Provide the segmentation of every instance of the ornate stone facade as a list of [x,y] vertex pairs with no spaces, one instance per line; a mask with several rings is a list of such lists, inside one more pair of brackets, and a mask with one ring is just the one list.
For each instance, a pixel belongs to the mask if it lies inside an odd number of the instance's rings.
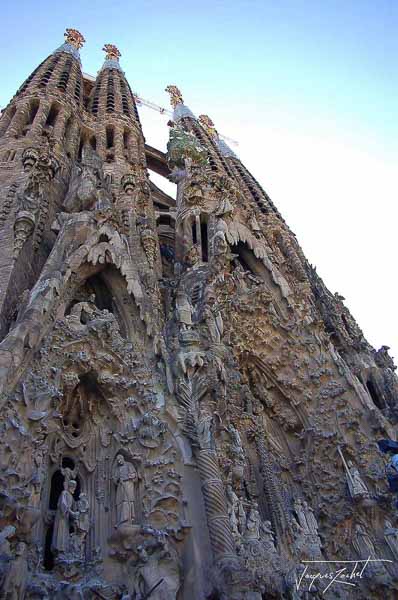
[[[386,481],[384,457],[374,443],[380,438],[396,438],[398,383],[386,347],[376,352],[368,343],[339,295],[332,295],[304,256],[296,239],[266,193],[220,137],[210,117],[194,118],[176,85],[167,86],[174,112],[167,155],[145,144],[134,97],[119,63],[120,51],[111,44],[105,44],[106,59],[95,80],[82,75],[79,51],[85,41],[79,31],[68,29],[65,43],[41,63],[22,85],[3,112],[0,121],[0,327],[0,547],[0,597],[18,599],[252,600],[322,598],[326,583],[306,577],[307,561],[373,561],[351,587],[335,582],[329,598],[397,598],[397,511]],[[176,201],[159,190],[148,179],[148,167],[177,183]]]

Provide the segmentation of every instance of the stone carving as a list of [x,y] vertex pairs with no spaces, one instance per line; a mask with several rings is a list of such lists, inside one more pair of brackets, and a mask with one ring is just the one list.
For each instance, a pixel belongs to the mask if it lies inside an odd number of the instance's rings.
[[66,43],[70,44],[78,50],[79,49],[84,45],[85,41],[84,37],[83,36],[78,30],[71,28],[67,28],[64,35]]
[[352,539],[352,543],[359,558],[366,560],[367,559],[374,560],[374,563],[369,563],[369,571],[373,576],[382,577],[382,582],[387,575],[384,564],[381,562],[376,562],[379,558],[373,542],[367,530],[359,522],[355,526]]
[[226,495],[228,503],[228,511],[232,532],[234,536],[236,542],[239,543],[241,535],[243,534],[245,528],[246,518],[246,514],[244,509],[242,500],[238,497],[233,488],[231,484],[228,484],[226,490]]
[[398,529],[392,526],[391,522],[386,519],[384,526],[384,537],[387,544],[395,560],[398,560]]
[[129,593],[125,598],[129,600],[133,600],[133,598],[142,598],[149,597],[155,600],[175,600],[181,584],[180,570],[181,568],[177,554],[165,535],[161,535],[157,534],[155,538],[147,541],[143,544],[138,546],[136,551],[137,557],[129,567],[130,576]]
[[74,549],[74,553],[80,558],[84,558],[86,543],[86,539],[90,526],[89,503],[86,492],[81,492],[79,498],[79,499],[76,503],[76,508],[77,514],[75,522],[75,531],[73,535],[73,540],[72,545]]
[[206,163],[206,151],[194,136],[175,124],[170,130],[170,138],[167,147],[167,156],[170,166],[181,169],[185,169],[186,163],[192,161],[196,164],[200,165]]
[[10,562],[13,557],[10,544],[9,538],[11,538],[15,535],[16,529],[14,525],[8,525],[2,529],[0,533],[0,582],[3,589],[5,587],[4,583],[8,574],[10,567]]
[[113,475],[113,481],[116,487],[116,505],[117,521],[114,527],[119,527],[122,525],[129,525],[133,523],[136,517],[135,498],[135,483],[138,478],[136,470],[132,464],[125,461],[123,454],[117,454]]
[[359,473],[359,470],[353,465],[352,461],[347,461],[347,468],[348,466],[347,475],[347,483],[349,488],[350,494],[353,499],[360,498],[365,498],[370,496],[369,492]]
[[299,552],[306,556],[314,558],[322,556],[321,543],[318,532],[318,525],[312,509],[307,502],[299,498],[294,501],[294,509],[295,517],[292,521],[293,528],[296,540],[296,545]]
[[157,240],[154,232],[149,223],[147,219],[141,219],[140,226],[140,231],[141,243],[143,247],[145,253],[150,267],[153,267],[156,259],[157,253]]
[[178,87],[174,85],[168,85],[165,89],[166,92],[170,94],[170,101],[174,109],[178,104],[183,104],[183,100],[182,95]]
[[22,189],[18,190],[16,195],[17,205],[18,206],[15,218],[14,227],[14,258],[17,258],[27,240],[35,230],[34,243],[35,248],[40,243],[48,209],[47,186],[52,181],[59,168],[59,164],[57,160],[53,155],[53,151],[49,144],[42,143],[38,150],[29,149],[25,149],[22,159],[24,165],[24,169],[29,173],[25,184]]
[[8,600],[24,600],[28,575],[27,546],[24,542],[20,542],[16,545],[15,556],[11,562],[10,566],[3,585],[4,598]]
[[75,166],[72,175],[69,189],[64,201],[64,205],[66,212],[77,212],[91,210],[95,208],[100,209],[108,208],[111,206],[110,195],[106,185],[103,172],[102,161],[96,152],[90,146],[84,146],[82,156],[81,164]]
[[[377,351],[368,344],[340,296],[329,292],[267,194],[220,137],[208,116],[193,117],[176,86],[169,86],[174,110],[167,155],[146,144],[136,110],[139,98],[131,92],[119,62],[120,52],[112,44],[105,44],[106,59],[94,82],[82,73],[78,50],[85,39],[75,30],[67,30],[66,43],[47,58],[13,98],[0,117],[2,260],[0,295],[0,586],[4,598],[154,599],[239,600],[308,596],[307,590],[297,590],[293,579],[302,560],[352,560],[370,557],[398,559],[393,471],[386,472],[375,441],[396,438],[398,379],[386,346]],[[387,563],[359,581],[356,595],[374,600],[398,594],[394,563]],[[176,183],[175,199],[150,183],[147,166]],[[332,589],[345,598],[344,587]]]
[[121,54],[117,47],[115,45],[111,44],[105,44],[103,48],[103,52],[104,50],[106,54],[106,60],[117,60],[120,58]]
[[177,319],[180,324],[182,330],[184,331],[191,328],[192,324],[192,320],[193,308],[187,294],[183,290],[179,290],[177,293],[176,303]]
[[207,304],[205,304],[202,310],[202,317],[208,329],[209,334],[211,341],[216,343],[220,343],[223,334],[224,328],[223,320],[220,311],[218,311],[214,305],[214,301],[208,300]]
[[60,559],[68,558],[72,551],[71,527],[73,520],[78,517],[78,513],[75,508],[75,503],[73,495],[76,489],[76,481],[65,476],[65,488],[59,496],[55,518],[53,538],[52,539],[52,549]]

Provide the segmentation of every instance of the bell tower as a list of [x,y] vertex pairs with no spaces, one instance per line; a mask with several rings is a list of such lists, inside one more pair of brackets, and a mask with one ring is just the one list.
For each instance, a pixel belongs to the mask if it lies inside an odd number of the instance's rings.
[[[372,349],[338,293],[333,295],[307,260],[295,236],[267,194],[223,138],[208,115],[195,116],[176,85],[167,86],[172,108],[167,152],[146,144],[137,107],[141,100],[133,93],[122,67],[120,50],[113,44],[104,44],[105,60],[95,77],[83,74],[80,53],[85,37],[75,29],[66,29],[65,42],[38,66],[10,101],[0,117],[0,477],[1,595],[8,598],[105,598],[109,600],[257,600],[321,596],[323,578],[303,577],[315,563],[326,580],[329,562],[361,565],[370,560],[369,576],[358,579],[352,596],[341,586],[338,597],[379,599],[397,591],[398,526],[394,506],[398,478],[382,453],[398,453],[396,438],[398,383],[387,347]],[[149,178],[151,169],[176,184],[176,197],[163,193]]]

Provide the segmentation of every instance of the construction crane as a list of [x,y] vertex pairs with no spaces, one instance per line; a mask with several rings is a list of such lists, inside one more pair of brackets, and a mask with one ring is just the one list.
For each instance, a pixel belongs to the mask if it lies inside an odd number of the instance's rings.
[[[173,115],[172,111],[169,110],[154,103],[153,102],[143,98],[136,93],[132,93],[136,101],[137,105],[145,106],[162,114],[172,117]],[[238,147],[239,143],[236,141],[218,132],[219,137],[231,144]],[[94,81],[94,78],[84,73],[84,77]],[[2,109],[0,106],[0,117],[2,114]]]
[[[138,106],[142,105],[147,107],[158,112],[163,115],[171,116],[172,118],[173,114],[172,111],[169,110],[154,103],[153,102],[143,98],[136,93],[133,93],[134,98]],[[238,147],[239,143],[238,142],[220,133],[219,132],[219,137],[231,144]]]

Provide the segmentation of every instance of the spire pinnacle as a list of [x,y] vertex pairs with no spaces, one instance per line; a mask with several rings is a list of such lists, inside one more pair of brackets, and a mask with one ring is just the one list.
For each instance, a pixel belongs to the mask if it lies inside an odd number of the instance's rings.
[[66,52],[74,56],[74,58],[80,62],[79,50],[84,44],[86,40],[82,34],[78,30],[71,28],[67,28],[64,33],[65,41],[62,45],[55,50],[54,53]]
[[71,28],[67,28],[64,34],[65,39],[65,43],[66,43],[72,46],[77,50],[78,50],[84,45],[85,41],[86,41],[84,37],[78,30]]
[[106,52],[106,56],[105,60],[109,60],[118,61],[121,55],[120,51],[118,49],[115,45],[111,44],[104,44],[103,48],[101,49]]
[[219,135],[215,128],[214,123],[209,116],[201,114],[198,118],[200,124],[203,128],[213,139],[221,154],[226,157],[230,157],[237,158],[236,154],[233,151],[223,139]]
[[184,104],[183,98],[181,92],[177,86],[173,85],[168,85],[165,89],[166,92],[170,94],[170,102],[172,106],[174,109],[180,104]]
[[173,108],[173,121],[178,122],[181,118],[188,117],[195,119],[197,118],[195,116],[188,107],[184,105],[182,94],[180,90],[177,86],[173,85],[168,85],[165,89],[166,92],[170,94],[170,102]]
[[123,73],[119,61],[121,54],[119,50],[115,45],[111,44],[104,44],[102,49],[106,54],[104,63],[101,70],[106,69],[117,69]]
[[198,118],[201,125],[207,132],[211,137],[219,138],[218,133],[215,127],[214,123],[209,116],[201,114]]

